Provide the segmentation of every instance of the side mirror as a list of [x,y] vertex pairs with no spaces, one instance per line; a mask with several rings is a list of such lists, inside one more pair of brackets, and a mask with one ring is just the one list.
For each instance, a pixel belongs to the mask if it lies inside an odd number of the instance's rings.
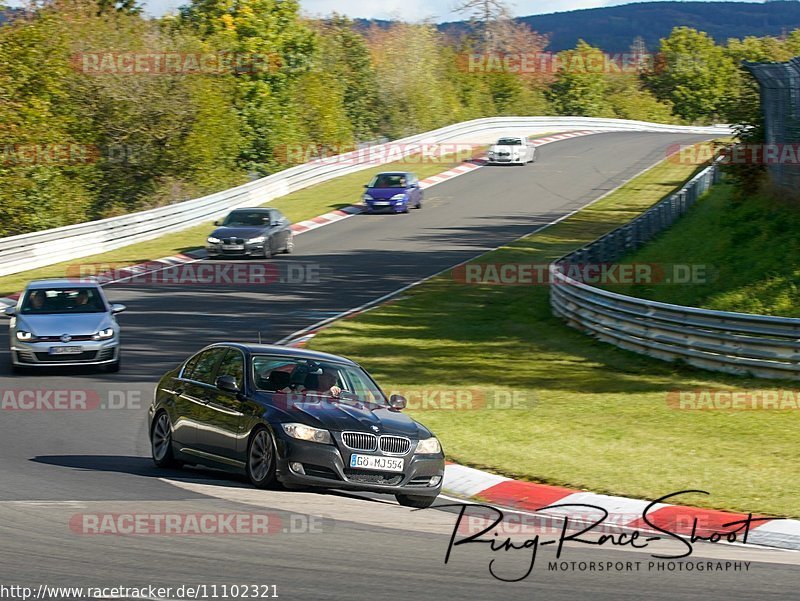
[[218,226],[222,225],[221,224],[220,220],[215,220],[213,223],[213,225]]
[[222,375],[217,378],[215,384],[218,389],[228,392],[234,393],[238,393],[240,390],[238,385],[235,380],[234,376],[228,375]]
[[270,225],[274,227],[274,226],[278,226],[282,224],[281,223],[280,220],[274,220],[276,221],[272,221]]
[[126,306],[122,304],[112,304],[111,306],[111,310],[112,314],[117,314],[122,312],[126,310]]
[[389,402],[389,406],[394,409],[401,410],[407,407],[407,400],[404,396],[395,394],[390,396]]
[[369,184],[364,184],[363,187],[365,188],[369,188]]
[[2,316],[5,317],[12,317],[17,314],[16,313],[16,307],[12,305],[7,307],[3,310]]

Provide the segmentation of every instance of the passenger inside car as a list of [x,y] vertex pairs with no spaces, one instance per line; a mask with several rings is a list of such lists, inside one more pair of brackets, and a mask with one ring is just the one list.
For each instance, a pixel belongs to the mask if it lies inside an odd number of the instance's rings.
[[276,370],[272,370],[266,378],[261,377],[259,378],[258,387],[265,390],[277,392],[288,393],[292,391],[291,386],[291,375],[289,372]]

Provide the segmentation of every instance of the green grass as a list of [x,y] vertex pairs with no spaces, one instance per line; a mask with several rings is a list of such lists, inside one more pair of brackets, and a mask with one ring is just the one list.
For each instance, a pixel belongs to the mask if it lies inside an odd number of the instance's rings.
[[[469,410],[413,409],[408,412],[433,429],[442,440],[448,459],[513,477],[619,495],[652,499],[678,490],[700,488],[712,494],[681,497],[684,504],[800,517],[796,452],[800,445],[798,411],[690,411],[671,408],[666,402],[669,391],[699,388],[773,388],[781,383],[742,379],[652,360],[594,340],[566,326],[551,314],[546,286],[462,285],[447,273],[410,290],[394,302],[340,322],[316,335],[309,346],[349,356],[361,362],[387,390],[447,389],[452,390],[514,391],[521,397],[534,400],[533,406],[511,409],[483,407]],[[588,208],[562,222],[482,257],[479,262],[545,263],[627,221],[670,192],[691,174],[687,167],[665,162]]]
[[[339,177],[333,180],[315,185],[274,200],[264,205],[279,209],[294,223],[358,202],[363,192],[363,186],[375,174],[383,171],[400,170],[414,171],[421,180],[459,165],[455,156],[445,156],[435,162],[416,162],[416,156],[403,161],[383,165]],[[209,222],[148,241],[130,245],[116,250],[5,276],[0,278],[0,296],[20,291],[31,279],[62,277],[75,273],[77,265],[118,263],[123,265],[134,264],[200,248],[213,227],[213,223]]]
[[652,284],[607,287],[617,292],[672,303],[704,307],[718,310],[800,317],[800,206],[760,196],[737,200],[731,185],[718,185],[682,219],[657,239],[624,261],[635,263],[689,264],[707,266],[708,275],[689,285]]

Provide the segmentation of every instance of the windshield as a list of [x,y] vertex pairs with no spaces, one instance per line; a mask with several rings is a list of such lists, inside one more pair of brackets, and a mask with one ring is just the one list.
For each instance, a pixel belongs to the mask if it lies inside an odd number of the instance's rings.
[[262,212],[256,212],[234,211],[226,217],[222,224],[224,226],[261,226],[270,221],[268,213]]
[[29,290],[24,297],[20,313],[25,314],[55,314],[78,313],[100,313],[108,310],[104,301],[97,288],[89,287],[78,287],[76,288],[56,288]]
[[402,174],[379,174],[373,178],[367,187],[374,188],[406,188],[407,178]]
[[324,397],[358,401],[372,404],[387,405],[386,398],[368,374],[360,368],[336,363],[295,358],[264,356],[254,356],[253,361],[253,377],[257,389],[271,392],[292,393],[308,397],[310,402]]
[[502,139],[498,140],[497,145],[522,145],[522,141],[520,139],[516,138],[500,138]]

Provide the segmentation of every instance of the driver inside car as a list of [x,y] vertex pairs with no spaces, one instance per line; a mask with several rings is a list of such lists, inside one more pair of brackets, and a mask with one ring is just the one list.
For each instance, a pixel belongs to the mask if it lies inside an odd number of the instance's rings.
[[306,377],[303,385],[298,385],[295,390],[302,393],[310,392],[321,395],[338,397],[341,392],[341,388],[337,384],[338,376],[336,370],[328,368],[323,368],[320,373],[308,373]]
[[325,394],[329,394],[332,396],[338,397],[343,390],[337,385],[338,375],[335,370],[328,368],[324,368],[322,374],[318,375],[319,383],[319,390]]

